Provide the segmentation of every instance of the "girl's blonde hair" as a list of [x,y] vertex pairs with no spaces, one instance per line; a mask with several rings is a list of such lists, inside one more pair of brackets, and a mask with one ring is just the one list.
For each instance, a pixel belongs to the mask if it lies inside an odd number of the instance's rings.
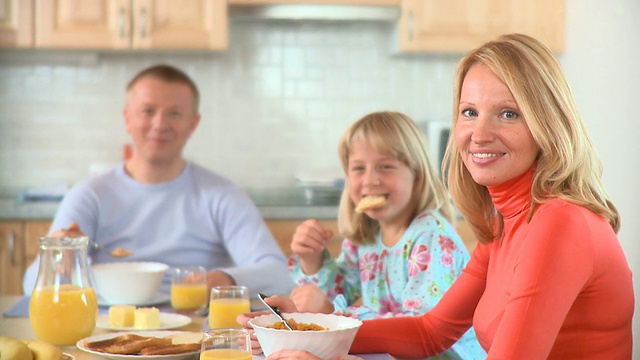
[[[510,90],[535,141],[540,149],[531,190],[532,203],[530,208],[529,220],[533,214],[536,206],[550,199],[557,198],[585,207],[607,219],[616,233],[620,226],[619,213],[610,200],[601,178],[602,164],[578,112],[560,64],[552,52],[540,42],[530,36],[519,34],[508,34],[491,41],[468,53],[459,63],[456,71],[452,130],[458,118],[461,89],[465,76],[474,64],[483,64],[490,68]],[[455,142],[455,136],[450,135],[443,164],[449,164],[447,179],[449,190],[456,206],[470,225],[479,241],[486,243],[494,240],[502,234],[503,219],[494,206],[486,187],[475,183],[462,160]]]
[[[427,146],[424,134],[412,119],[402,113],[394,112],[376,112],[364,116],[349,127],[343,135],[339,143],[338,150],[340,159],[344,172],[348,174],[349,155],[354,142],[362,140],[367,141],[379,151],[400,161],[409,167],[415,176],[415,180],[413,188],[413,211],[411,220],[418,214],[426,209],[438,210],[446,219],[453,223],[454,219],[454,210],[443,182],[441,181]],[[346,175],[346,183],[340,202],[338,223],[341,234],[356,243],[366,243],[374,241],[374,236],[379,228],[378,223],[362,213],[356,213],[355,209],[356,205],[348,195],[349,179]]]

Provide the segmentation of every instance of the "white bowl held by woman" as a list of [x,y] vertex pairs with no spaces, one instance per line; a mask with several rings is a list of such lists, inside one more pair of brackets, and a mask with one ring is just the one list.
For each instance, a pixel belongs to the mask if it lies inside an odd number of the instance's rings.
[[91,270],[97,294],[104,302],[110,305],[115,305],[119,304],[128,305],[137,305],[146,303],[156,295],[160,287],[163,278],[169,266],[163,263],[153,262],[114,262],[91,265]]
[[272,314],[264,315],[253,318],[249,322],[254,329],[263,351],[266,356],[283,349],[306,350],[323,359],[332,359],[338,356],[343,356],[348,354],[351,345],[359,328],[363,324],[360,320],[344,316],[329,314],[301,313],[287,313],[283,315],[286,320],[294,319],[297,323],[316,324],[328,329],[317,331],[293,331],[276,329],[266,327],[278,322],[277,318]]

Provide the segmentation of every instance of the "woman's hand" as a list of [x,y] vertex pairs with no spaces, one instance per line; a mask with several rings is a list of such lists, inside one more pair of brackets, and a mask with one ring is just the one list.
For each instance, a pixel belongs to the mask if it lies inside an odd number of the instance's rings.
[[322,360],[322,359],[305,350],[290,350],[284,349],[286,350],[280,350],[269,355],[266,359],[267,360]]
[[[315,360],[322,359],[305,350],[280,350],[273,353],[265,359],[267,360]],[[349,355],[344,356],[339,356],[330,360],[363,360],[360,358],[355,356]]]
[[291,300],[292,300],[299,312],[324,313],[329,314],[333,313],[334,307],[322,290],[318,286],[311,284],[304,284],[293,289],[290,295]]
[[323,259],[323,251],[329,239],[333,236],[333,232],[324,228],[318,220],[311,219],[303,222],[297,227],[292,239],[291,245],[291,249],[294,254],[297,254],[300,260],[302,269],[306,274],[314,274],[321,268]]

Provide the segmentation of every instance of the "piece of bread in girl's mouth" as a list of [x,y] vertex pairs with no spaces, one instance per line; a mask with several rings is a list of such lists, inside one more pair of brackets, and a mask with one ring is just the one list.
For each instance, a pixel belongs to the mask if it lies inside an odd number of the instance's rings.
[[356,208],[356,212],[360,213],[371,210],[381,208],[386,204],[387,200],[385,196],[381,195],[374,196],[367,196],[361,199]]

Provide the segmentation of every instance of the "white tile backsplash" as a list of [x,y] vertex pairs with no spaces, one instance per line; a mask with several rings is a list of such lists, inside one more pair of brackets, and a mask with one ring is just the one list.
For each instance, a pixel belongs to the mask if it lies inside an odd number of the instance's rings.
[[200,88],[202,121],[196,133],[185,148],[186,157],[226,176],[244,186],[277,186],[293,184],[296,173],[339,166],[336,149],[339,137],[349,124],[368,112],[387,109],[403,111],[418,121],[450,119],[452,80],[457,57],[398,55],[391,50],[393,32],[388,23],[232,23],[230,31],[230,49],[223,52],[138,52],[0,51],[0,187],[40,186],[62,182],[73,183],[88,176],[91,168],[120,162],[123,144],[129,141],[122,117],[125,84],[138,70],[162,61],[178,66],[192,76]]

